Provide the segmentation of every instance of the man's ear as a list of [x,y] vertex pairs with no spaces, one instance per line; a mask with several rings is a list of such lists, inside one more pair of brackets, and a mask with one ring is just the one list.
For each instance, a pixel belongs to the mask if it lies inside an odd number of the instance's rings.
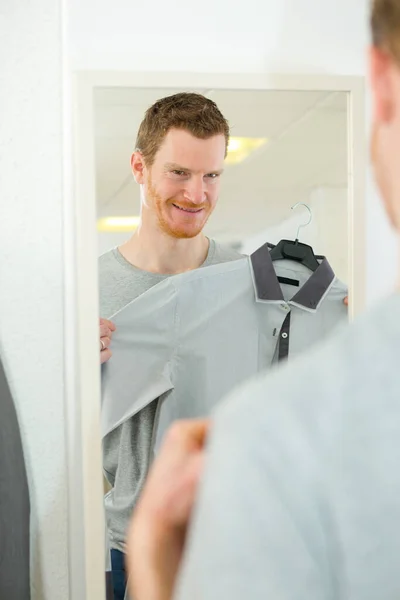
[[384,124],[389,122],[393,118],[394,104],[394,93],[392,75],[393,60],[389,53],[382,49],[372,46],[369,51],[369,74],[373,100],[374,122]]
[[143,184],[145,182],[145,178],[144,173],[145,165],[143,155],[139,151],[135,151],[132,155],[131,160],[131,164],[132,172],[136,182],[139,184]]

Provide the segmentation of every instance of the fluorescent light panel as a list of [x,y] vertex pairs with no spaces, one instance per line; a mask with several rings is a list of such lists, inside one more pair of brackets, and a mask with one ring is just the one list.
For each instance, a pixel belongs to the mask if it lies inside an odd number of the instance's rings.
[[135,230],[138,227],[140,218],[137,216],[119,216],[117,217],[108,217],[99,219],[97,223],[97,228],[99,232],[127,232]]
[[253,152],[267,143],[267,138],[236,137],[232,137],[229,142],[227,156],[225,161],[227,165],[236,165],[240,163],[244,160]]

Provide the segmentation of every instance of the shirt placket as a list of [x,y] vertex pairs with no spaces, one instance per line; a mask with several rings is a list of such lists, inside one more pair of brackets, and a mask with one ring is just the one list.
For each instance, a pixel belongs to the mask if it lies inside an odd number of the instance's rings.
[[290,331],[291,316],[291,312],[288,312],[280,330],[278,346],[278,360],[279,362],[287,359],[289,355]]

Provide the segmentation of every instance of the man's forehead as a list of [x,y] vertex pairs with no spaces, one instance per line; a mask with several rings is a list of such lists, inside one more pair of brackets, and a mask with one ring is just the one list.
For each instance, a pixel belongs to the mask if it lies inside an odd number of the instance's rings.
[[172,136],[168,139],[168,133],[158,152],[158,158],[165,168],[172,166],[172,168],[180,168],[192,171],[211,171],[222,170],[224,164],[225,152],[225,139],[223,135],[213,136],[213,138],[203,139],[196,138],[186,132],[182,132],[187,135],[178,136],[180,135]]

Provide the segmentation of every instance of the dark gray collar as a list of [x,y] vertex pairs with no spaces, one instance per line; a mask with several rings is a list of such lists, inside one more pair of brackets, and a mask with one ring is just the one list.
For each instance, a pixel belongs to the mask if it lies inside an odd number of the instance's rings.
[[[271,244],[265,244],[251,255],[251,260],[257,297],[259,300],[275,302],[284,301],[282,290],[276,274],[270,254]],[[321,261],[320,265],[290,301],[290,302],[309,310],[316,310],[324,296],[335,279],[335,275],[329,263],[325,257],[319,257]]]

